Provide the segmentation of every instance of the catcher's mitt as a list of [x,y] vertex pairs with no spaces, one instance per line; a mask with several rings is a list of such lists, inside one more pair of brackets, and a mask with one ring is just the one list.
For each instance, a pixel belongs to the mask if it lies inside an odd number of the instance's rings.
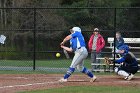
[[108,57],[104,57],[104,63],[108,65],[112,64],[112,62]]

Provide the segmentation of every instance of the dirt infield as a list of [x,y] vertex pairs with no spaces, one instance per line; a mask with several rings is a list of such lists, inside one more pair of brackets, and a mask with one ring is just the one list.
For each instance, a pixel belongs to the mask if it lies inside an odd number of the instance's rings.
[[0,93],[13,93],[22,91],[35,90],[47,89],[54,88],[62,87],[67,86],[81,86],[79,85],[86,86],[96,86],[100,85],[111,86],[124,86],[140,87],[140,78],[139,76],[135,76],[133,80],[129,81],[126,81],[122,79],[122,78],[115,75],[97,75],[97,80],[95,82],[91,83],[88,81],[91,79],[84,75],[72,75],[67,83],[61,84],[57,81],[64,75],[58,74],[22,74],[18,75],[12,74],[14,75],[8,74],[3,74],[1,75],[0,76]]

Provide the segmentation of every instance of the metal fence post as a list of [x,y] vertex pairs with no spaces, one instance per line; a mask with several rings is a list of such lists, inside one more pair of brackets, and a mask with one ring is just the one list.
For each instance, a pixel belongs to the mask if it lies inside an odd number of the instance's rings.
[[[116,42],[115,44],[116,40],[116,8],[114,8],[114,56],[113,60],[115,60],[116,51],[115,53],[116,50],[115,45],[116,47]],[[115,61],[113,64],[113,70],[114,72],[115,65]]]
[[33,46],[34,46],[33,49],[33,70],[35,70],[36,64],[36,8],[34,8],[34,24],[33,37],[34,37],[33,42],[34,43]]

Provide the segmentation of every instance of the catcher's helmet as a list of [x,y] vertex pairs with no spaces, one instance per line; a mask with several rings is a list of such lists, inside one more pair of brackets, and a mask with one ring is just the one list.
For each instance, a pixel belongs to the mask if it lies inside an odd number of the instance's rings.
[[129,49],[129,46],[127,45],[123,45],[119,47],[119,50],[125,50],[125,53],[128,53]]
[[75,31],[81,32],[81,28],[77,27],[73,27],[72,29],[75,33]]

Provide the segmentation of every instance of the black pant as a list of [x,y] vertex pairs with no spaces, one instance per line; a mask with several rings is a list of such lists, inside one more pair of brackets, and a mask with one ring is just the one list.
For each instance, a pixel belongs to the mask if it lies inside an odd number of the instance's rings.
[[117,69],[122,70],[123,70],[127,72],[128,73],[130,73],[135,74],[139,69],[139,67],[137,65],[136,67],[130,66],[126,66],[122,65]]

